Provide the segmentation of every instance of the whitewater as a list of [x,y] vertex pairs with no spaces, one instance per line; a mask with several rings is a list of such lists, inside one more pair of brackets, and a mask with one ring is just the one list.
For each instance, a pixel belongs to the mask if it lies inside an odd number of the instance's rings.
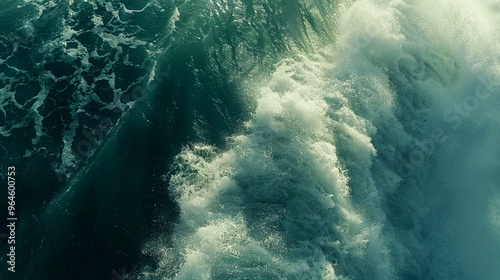
[[229,137],[227,148],[223,150],[201,142],[187,145],[175,159],[165,177],[170,185],[169,192],[179,205],[180,215],[171,236],[150,240],[144,250],[160,259],[160,267],[156,269],[145,268],[141,274],[144,279],[498,279],[500,275],[500,137],[499,57],[500,41],[500,3],[495,1],[361,1],[337,3],[333,13],[332,42],[314,44],[307,51],[296,50],[274,65],[272,74],[249,76],[242,91],[256,101],[255,110],[241,132]]
[[[461,279],[500,280],[500,19],[499,0],[135,0],[9,0],[0,5],[0,169],[16,166],[16,212],[19,216],[16,232],[16,275],[5,279],[134,279],[149,280],[172,279],[332,279],[353,280],[376,279]],[[5,262],[6,243],[0,230],[0,261]]]

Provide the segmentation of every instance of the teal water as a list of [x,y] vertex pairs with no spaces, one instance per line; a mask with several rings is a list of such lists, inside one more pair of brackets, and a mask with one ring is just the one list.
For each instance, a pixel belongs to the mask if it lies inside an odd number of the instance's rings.
[[[124,1],[5,1],[0,6],[0,170],[16,165],[18,218],[15,275],[6,269],[7,242],[0,243],[1,279],[430,279],[498,279],[500,255],[500,129],[500,67],[499,46],[500,3],[496,0],[466,1],[359,0],[353,1],[302,0],[298,1]],[[6,194],[1,193],[2,207],[7,208]]]

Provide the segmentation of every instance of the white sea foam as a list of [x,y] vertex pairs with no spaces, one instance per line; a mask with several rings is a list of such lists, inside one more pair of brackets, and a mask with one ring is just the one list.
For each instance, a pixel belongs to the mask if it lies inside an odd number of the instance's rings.
[[[500,245],[498,203],[500,155],[498,121],[500,117],[498,88],[500,34],[496,27],[500,17],[490,10],[499,5],[494,1],[365,1],[341,5],[335,44],[317,54],[297,55],[278,64],[273,75],[256,85],[258,106],[245,134],[232,137],[230,150],[223,151],[201,144],[192,145],[177,156],[170,180],[171,193],[179,205],[181,213],[170,244],[152,241],[154,250],[162,265],[158,271],[143,274],[152,278],[205,279],[495,279],[499,277]],[[468,117],[453,111],[461,103]],[[441,137],[431,138],[436,129],[442,130]]]
[[[123,112],[132,106],[138,94],[133,88],[144,89],[154,76],[154,69],[133,80],[122,79],[127,73],[115,73],[115,68],[125,65],[139,73],[145,66],[147,61],[153,61],[161,48],[161,42],[158,47],[145,40],[137,38],[145,33],[134,18],[155,10],[165,12],[163,4],[152,1],[139,10],[128,9],[125,5],[103,1],[89,1],[85,3],[76,1],[68,3],[48,1],[21,1],[18,8],[28,11],[22,20],[21,28],[15,31],[15,36],[1,34],[2,43],[12,44],[13,49],[10,54],[6,53],[0,63],[10,74],[0,73],[3,87],[0,91],[3,99],[0,105],[1,112],[7,116],[3,107],[13,105],[22,111],[17,118],[22,119],[15,124],[12,120],[2,127],[2,135],[9,136],[14,128],[33,126],[35,133],[31,140],[34,150],[39,150],[44,145],[53,144],[60,147],[53,151],[57,171],[69,177],[84,155],[77,151],[78,141],[74,139],[85,128],[94,129],[91,124],[81,120],[83,115],[94,119],[93,113],[87,114],[88,107],[97,107],[103,111]],[[32,89],[39,86],[38,93],[28,93],[34,96],[22,104],[16,100],[18,94],[22,98],[24,93],[16,93],[16,85],[25,85],[29,82]],[[59,124],[47,124],[46,118],[61,111],[70,115],[67,119],[54,120]],[[169,19],[169,32],[166,37],[173,31],[178,15],[174,9]],[[22,57],[18,51],[35,48],[32,56]],[[17,68],[10,62],[29,60],[28,64]],[[112,91],[110,100],[101,99],[102,92],[107,90]],[[137,57],[144,56],[143,61],[130,59],[131,48]],[[97,83],[103,81],[107,82],[109,89],[98,88]],[[55,126],[59,126],[63,132],[46,133]],[[59,67],[75,70],[56,74]],[[91,18],[86,19],[84,15],[90,10],[94,11]],[[121,87],[115,81],[117,77],[123,81]],[[83,27],[82,22],[89,20],[89,26]],[[51,106],[62,103],[57,109]],[[66,101],[72,103],[67,106]],[[87,155],[93,154],[90,150]]]

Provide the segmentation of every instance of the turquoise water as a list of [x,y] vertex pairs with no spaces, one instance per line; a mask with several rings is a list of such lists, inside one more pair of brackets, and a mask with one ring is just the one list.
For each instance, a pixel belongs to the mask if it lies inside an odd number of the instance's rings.
[[[203,1],[7,1],[0,4],[0,170],[16,165],[17,190],[16,273],[6,271],[7,242],[0,243],[2,266],[1,279],[397,279],[499,279],[500,254],[500,55],[500,1],[463,1],[360,0],[356,1]],[[1,194],[2,204],[6,208],[7,197]]]

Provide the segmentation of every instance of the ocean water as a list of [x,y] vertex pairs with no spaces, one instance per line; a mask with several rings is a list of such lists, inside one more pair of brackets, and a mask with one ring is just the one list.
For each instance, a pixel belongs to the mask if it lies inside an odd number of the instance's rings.
[[[132,1],[72,0],[68,1],[8,0],[0,3],[0,175],[6,183],[8,166],[16,167],[16,273],[8,271],[7,228],[0,229],[0,279],[138,279],[144,280],[161,279],[466,279],[495,280],[500,278],[500,2],[496,0],[360,0],[356,1],[298,0],[144,0]],[[2,220],[7,221],[7,190],[1,192]]]

